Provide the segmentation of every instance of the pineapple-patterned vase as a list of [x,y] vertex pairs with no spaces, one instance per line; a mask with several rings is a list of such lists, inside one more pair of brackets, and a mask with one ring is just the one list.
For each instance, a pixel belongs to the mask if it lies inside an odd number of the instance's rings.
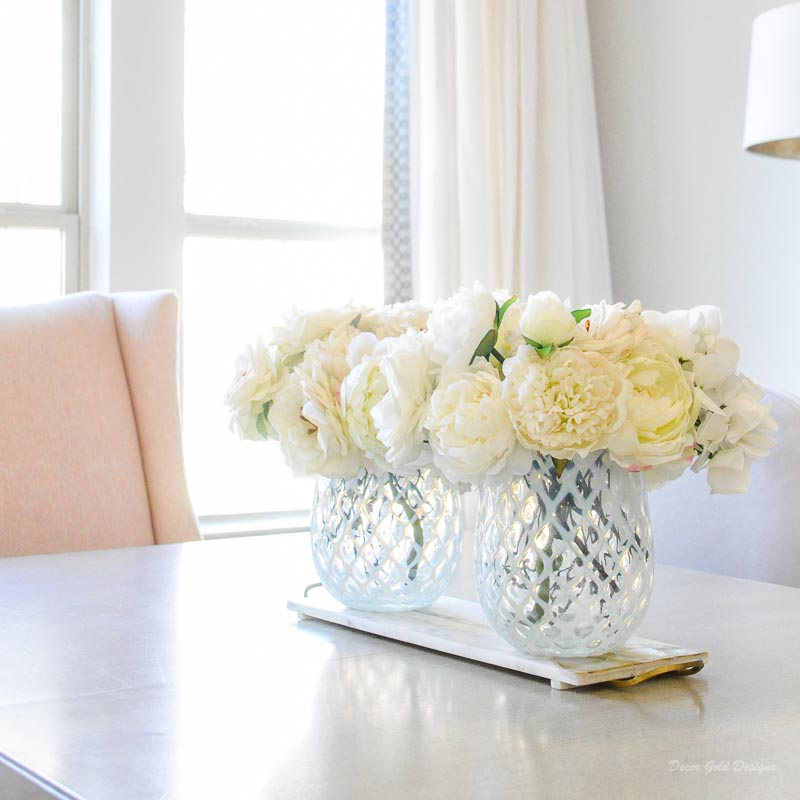
[[362,469],[354,479],[318,479],[311,517],[311,540],[314,561],[321,583],[333,597],[350,607],[363,610],[392,611],[419,608],[430,604],[444,592],[454,575],[461,547],[460,497],[447,481],[431,470],[423,469],[409,477],[384,473],[380,475]]
[[641,474],[629,472],[612,463],[606,451],[573,461],[556,463],[550,457],[536,456],[530,473],[497,487],[481,490],[475,545],[476,582],[482,607],[492,627],[516,648],[535,655],[582,656],[606,653],[623,644],[641,623],[650,600],[653,582],[653,546],[646,491]]

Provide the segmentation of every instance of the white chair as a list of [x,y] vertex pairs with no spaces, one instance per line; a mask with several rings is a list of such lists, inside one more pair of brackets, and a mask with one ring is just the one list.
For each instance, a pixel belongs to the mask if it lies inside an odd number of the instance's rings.
[[650,494],[650,505],[655,541],[655,562],[762,581],[800,587],[800,399],[784,392],[768,390],[765,400],[771,404],[773,415],[781,428],[775,435],[777,443],[768,457],[753,464],[750,492],[743,495],[710,495],[705,475],[687,471],[681,478]]
[[187,490],[182,457],[176,374],[177,295],[167,292],[114,294],[82,293],[39,305],[0,308],[0,556],[177,542],[200,538]]

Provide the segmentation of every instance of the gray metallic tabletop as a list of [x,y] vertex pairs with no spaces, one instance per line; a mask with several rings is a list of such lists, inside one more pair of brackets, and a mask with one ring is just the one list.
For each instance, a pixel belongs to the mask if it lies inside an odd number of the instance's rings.
[[662,677],[630,688],[600,687],[559,693],[542,681],[311,620],[300,620],[285,608],[286,599],[314,579],[306,534],[289,534],[132,549],[0,559],[0,798],[57,796],[93,800],[308,798],[701,797],[797,797],[800,762],[800,623],[800,590],[665,567],[656,569],[656,591],[641,636],[708,650],[711,663],[695,677]]

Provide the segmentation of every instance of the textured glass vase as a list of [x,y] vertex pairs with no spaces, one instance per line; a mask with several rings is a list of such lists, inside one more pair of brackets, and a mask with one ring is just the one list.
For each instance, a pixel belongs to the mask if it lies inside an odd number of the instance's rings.
[[477,522],[475,549],[476,580],[481,604],[492,627],[516,648],[535,655],[580,656],[606,653],[625,643],[643,619],[653,591],[653,549],[646,491],[642,475],[629,472],[612,463],[606,451],[567,463],[559,477],[553,458],[537,456],[529,474],[497,487],[482,488]]
[[311,517],[311,540],[314,561],[321,583],[332,596],[349,607],[365,610],[389,611],[419,608],[430,604],[444,592],[454,575],[461,548],[460,497],[448,482],[429,470],[421,470],[413,476],[377,475],[363,469],[352,479],[318,479]]

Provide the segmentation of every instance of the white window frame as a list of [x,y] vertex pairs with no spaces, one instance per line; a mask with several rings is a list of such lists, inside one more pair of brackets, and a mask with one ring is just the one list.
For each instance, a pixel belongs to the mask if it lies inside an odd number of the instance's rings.
[[46,205],[0,202],[0,228],[29,229],[55,229],[61,232],[63,245],[61,294],[77,291],[80,287],[80,229],[78,209],[79,141],[79,32],[80,24],[78,0],[62,0],[62,35],[61,202],[57,205]]
[[[186,236],[194,238],[220,238],[242,240],[324,242],[333,242],[356,239],[371,239],[381,246],[382,228],[380,223],[370,226],[361,226],[341,224],[324,224],[310,221],[264,218],[221,216],[186,213]],[[308,531],[310,509],[270,512],[199,516],[200,530],[204,538],[222,538],[236,536]]]
[[193,214],[187,214],[187,236],[242,239],[312,241],[340,241],[344,239],[373,238],[379,239],[381,234],[381,226],[354,226],[326,224],[293,220],[289,221],[265,218],[228,217]]
[[[332,242],[350,239],[370,238],[381,244],[381,225],[369,226],[335,225],[301,221],[290,221],[262,218],[229,217],[194,214],[186,214],[186,236],[196,238],[222,238],[244,240],[262,240]],[[305,509],[270,512],[216,515],[204,515],[198,517],[202,538],[226,538],[230,537],[308,531],[310,509]]]
[[[228,217],[186,213],[184,205],[184,0],[142,0],[121,3],[116,0],[64,0],[80,12],[81,55],[80,148],[81,272],[74,288],[113,291],[164,289],[182,290],[184,244],[186,237],[310,241],[335,241],[368,237],[381,241],[381,225],[363,227],[261,218]],[[290,511],[203,516],[199,520],[203,538],[308,531],[308,509]]]

